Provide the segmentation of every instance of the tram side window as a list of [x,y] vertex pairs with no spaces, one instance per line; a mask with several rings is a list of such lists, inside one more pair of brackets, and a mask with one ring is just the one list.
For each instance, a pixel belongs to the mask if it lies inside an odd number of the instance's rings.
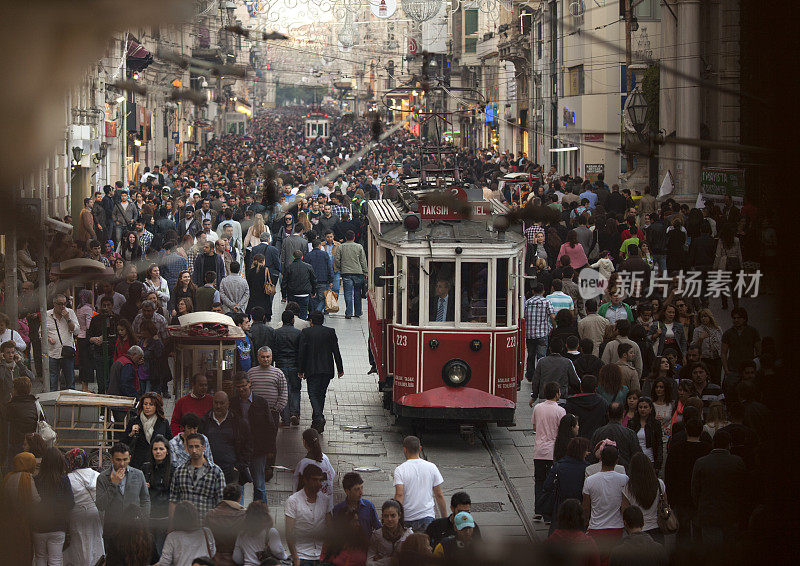
[[429,267],[429,322],[453,322],[455,318],[454,314],[457,307],[457,298],[455,294],[455,262],[430,262]]
[[[394,279],[388,278],[384,280],[385,282],[385,308],[384,319],[392,322],[394,314]],[[387,276],[393,276],[395,271],[394,266],[394,253],[388,250],[387,249],[385,267]]]
[[407,257],[408,272],[406,282],[408,311],[405,323],[412,326],[419,326],[420,276],[420,262],[419,258],[413,257]]
[[497,259],[496,284],[496,326],[506,326],[514,322],[508,322],[508,301],[509,261],[506,257]]
[[487,323],[488,279],[488,262],[461,262],[461,322]]

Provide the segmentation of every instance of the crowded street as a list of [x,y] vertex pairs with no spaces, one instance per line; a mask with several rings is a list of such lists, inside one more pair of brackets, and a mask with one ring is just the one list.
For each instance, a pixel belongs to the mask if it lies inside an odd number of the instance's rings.
[[[748,5],[624,0],[612,3],[495,1],[179,0],[135,9],[107,0],[90,28],[54,5],[43,10],[44,29],[59,21],[75,49],[57,56],[51,43],[25,54],[11,76],[13,122],[0,152],[0,176],[10,189],[0,215],[0,566],[370,566],[754,564],[791,552],[780,535],[788,525],[793,468],[783,455],[794,434],[791,419],[794,307],[789,191],[776,178],[776,153],[761,118],[775,101],[763,78],[773,66],[749,52],[761,20]],[[43,64],[54,79],[50,90],[33,78]]]

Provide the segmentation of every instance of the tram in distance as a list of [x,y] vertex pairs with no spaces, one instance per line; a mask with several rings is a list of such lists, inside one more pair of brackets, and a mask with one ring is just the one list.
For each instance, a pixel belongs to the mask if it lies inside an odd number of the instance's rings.
[[369,200],[368,259],[370,265],[368,287],[369,345],[377,367],[384,405],[400,418],[412,421],[451,421],[466,425],[492,422],[507,426],[514,422],[517,386],[524,367],[523,298],[523,259],[525,240],[520,227],[512,225],[507,232],[493,230],[492,216],[509,212],[501,201],[484,200],[481,189],[466,189],[448,184],[446,190],[458,195],[482,215],[465,218],[445,205],[425,204],[423,196],[431,190],[416,190],[415,179],[406,179],[398,192],[396,200]]
[[332,125],[332,119],[326,114],[316,110],[307,114],[304,119],[303,132],[305,143],[307,144],[315,140],[325,140],[330,137]]

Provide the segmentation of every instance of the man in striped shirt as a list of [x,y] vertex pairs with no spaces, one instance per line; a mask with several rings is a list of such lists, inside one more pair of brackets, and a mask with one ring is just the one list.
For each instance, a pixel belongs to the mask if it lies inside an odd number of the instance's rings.
[[547,298],[543,296],[544,288],[542,282],[536,282],[533,287],[534,295],[527,300],[524,306],[527,359],[526,378],[531,383],[536,361],[546,355],[549,335],[555,318],[555,312],[551,303]]
[[287,404],[288,396],[288,388],[287,381],[282,371],[278,368],[273,366],[273,354],[271,348],[263,345],[257,352],[258,366],[252,367],[247,373],[250,380],[252,393],[265,399],[272,411],[281,412]]
[[561,309],[566,309],[572,312],[574,311],[574,301],[570,296],[562,291],[563,285],[561,279],[554,279],[552,282],[552,293],[545,298],[552,304],[554,313],[558,313]]

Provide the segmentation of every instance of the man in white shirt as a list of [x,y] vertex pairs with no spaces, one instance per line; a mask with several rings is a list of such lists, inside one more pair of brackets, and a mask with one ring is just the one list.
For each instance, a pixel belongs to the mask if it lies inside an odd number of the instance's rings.
[[424,532],[428,526],[435,518],[435,510],[438,506],[439,517],[448,517],[446,503],[442,490],[443,478],[436,465],[425,460],[420,457],[421,445],[419,438],[414,436],[406,436],[403,441],[403,451],[406,458],[405,462],[397,467],[394,472],[395,499],[404,505],[404,524],[415,532]]
[[[66,307],[67,298],[60,294],[55,297],[53,309],[47,311],[47,327],[50,382],[50,391],[59,391],[59,376],[63,373],[65,390],[74,388],[75,337],[79,331],[79,325],[75,312],[71,309]],[[65,352],[64,347],[71,347],[71,356],[69,348]]]
[[586,478],[582,489],[584,514],[589,517],[588,534],[594,538],[600,548],[611,548],[622,537],[624,525],[620,509],[622,501],[623,490],[628,481],[628,477],[614,470],[618,459],[618,451],[615,446],[607,445],[602,448],[601,456],[601,471]]
[[291,554],[294,566],[299,566],[303,563],[311,562],[320,560],[326,525],[330,520],[333,507],[332,499],[320,491],[323,479],[323,471],[315,464],[310,464],[303,469],[303,477],[304,487],[289,497],[285,505],[285,523],[287,543]]

